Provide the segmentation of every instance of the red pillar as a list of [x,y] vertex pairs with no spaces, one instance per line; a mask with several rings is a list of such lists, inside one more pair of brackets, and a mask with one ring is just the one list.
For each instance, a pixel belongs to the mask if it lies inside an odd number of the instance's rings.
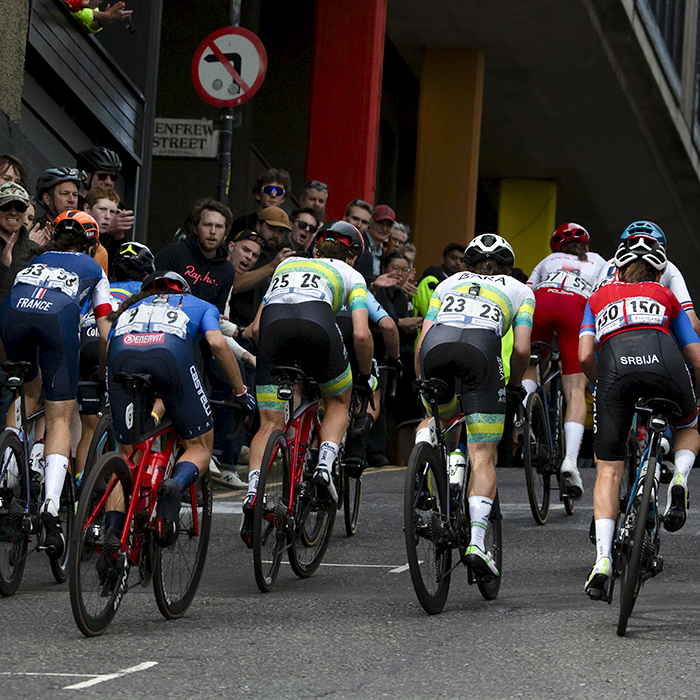
[[384,45],[387,0],[355,0],[350,11],[347,4],[332,0],[317,0],[312,87],[306,169],[307,179],[315,179],[328,183],[329,193],[326,214],[327,220],[342,218],[347,202],[359,197],[374,205]]

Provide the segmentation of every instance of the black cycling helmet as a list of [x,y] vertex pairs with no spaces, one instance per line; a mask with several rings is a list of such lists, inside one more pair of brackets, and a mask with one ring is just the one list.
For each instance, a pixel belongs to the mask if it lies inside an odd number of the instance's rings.
[[664,272],[667,266],[667,259],[664,247],[656,238],[649,235],[632,235],[620,243],[615,255],[614,260],[616,267],[621,268],[636,260],[643,260],[648,263],[659,272]]
[[161,270],[156,270],[145,279],[141,287],[141,291],[148,291],[159,292],[169,294],[190,294],[190,288],[186,280],[179,274],[173,271]]
[[485,260],[495,260],[498,264],[512,268],[515,260],[514,252],[507,240],[500,236],[491,233],[487,233],[475,237],[469,244],[464,252],[464,256],[466,265],[470,266]]
[[89,173],[93,173],[97,171],[110,171],[119,172],[123,166],[117,153],[104,147],[93,147],[79,152],[76,156],[77,167]]
[[362,255],[364,251],[364,243],[363,238],[359,230],[353,225],[345,221],[339,220],[326,222],[318,232],[316,239],[316,243],[326,240],[331,241],[336,241],[350,248],[351,255],[356,256]]
[[148,247],[141,243],[133,241],[122,243],[113,262],[113,270],[115,278],[119,281],[124,280],[142,281],[145,277],[155,271],[155,262],[153,254]]
[[74,182],[79,190],[86,179],[86,173],[76,168],[58,167],[54,167],[44,171],[37,181],[36,194],[37,199],[41,199],[44,192],[50,193],[58,184],[65,182]]

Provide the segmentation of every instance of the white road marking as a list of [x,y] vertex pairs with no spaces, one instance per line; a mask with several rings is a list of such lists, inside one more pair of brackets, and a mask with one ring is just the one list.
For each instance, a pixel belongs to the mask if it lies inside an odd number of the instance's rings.
[[155,666],[159,662],[149,661],[109,674],[104,674],[94,677],[89,680],[83,681],[76,684],[64,687],[63,690],[74,689],[83,689],[107,681],[111,680],[130,674],[146,670]]
[[213,502],[213,513],[228,514],[242,514],[242,502]]
[[390,573],[397,574],[402,573],[409,569],[409,565],[407,562],[407,564],[395,568],[390,570],[388,573]]

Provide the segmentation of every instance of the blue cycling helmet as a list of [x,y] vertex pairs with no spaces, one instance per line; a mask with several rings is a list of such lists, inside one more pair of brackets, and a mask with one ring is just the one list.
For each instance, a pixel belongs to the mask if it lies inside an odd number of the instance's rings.
[[639,236],[637,235],[649,236],[653,238],[665,248],[667,245],[666,236],[660,227],[653,222],[641,220],[630,224],[624,231],[620,238],[621,241],[625,241],[631,236]]

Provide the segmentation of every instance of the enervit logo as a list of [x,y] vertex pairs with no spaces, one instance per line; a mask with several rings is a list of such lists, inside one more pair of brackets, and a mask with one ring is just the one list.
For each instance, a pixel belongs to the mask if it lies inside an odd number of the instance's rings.
[[164,333],[152,333],[150,334],[126,334],[123,338],[123,343],[126,345],[146,345],[164,343]]

